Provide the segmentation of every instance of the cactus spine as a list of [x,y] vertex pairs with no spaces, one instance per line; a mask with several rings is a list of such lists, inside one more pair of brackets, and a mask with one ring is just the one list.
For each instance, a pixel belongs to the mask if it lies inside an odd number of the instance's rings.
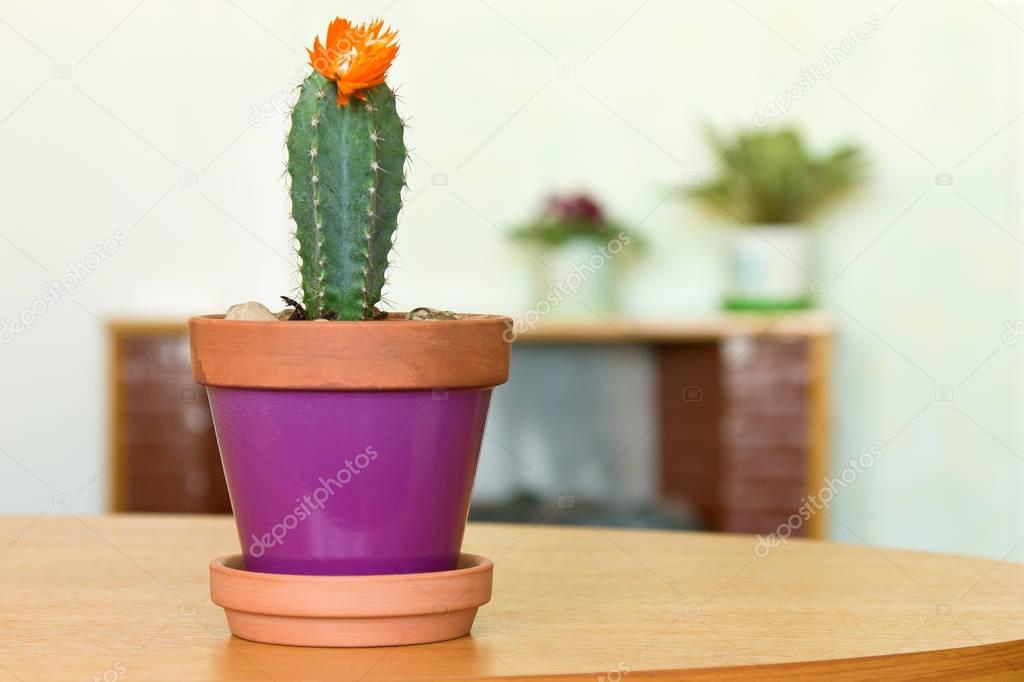
[[401,202],[406,154],[403,123],[397,112],[394,94],[385,83],[364,91],[365,100],[352,98],[346,107],[336,105],[336,85],[315,71],[301,84],[300,95],[291,113],[291,128],[287,141],[292,215],[297,227],[304,305],[310,319],[370,320],[377,315]]

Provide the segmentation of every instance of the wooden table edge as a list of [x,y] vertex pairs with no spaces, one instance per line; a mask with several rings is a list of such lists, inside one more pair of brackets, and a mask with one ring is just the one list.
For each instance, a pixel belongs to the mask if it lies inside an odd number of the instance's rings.
[[860,681],[868,679],[891,680],[947,679],[968,680],[1024,680],[1024,639],[1004,642],[936,650],[840,659],[831,659],[737,666],[659,669],[655,670],[626,669],[600,672],[487,677],[474,677],[472,682],[506,682],[511,679],[533,682],[567,682],[601,680],[607,682],[659,681],[672,679],[721,681],[772,680],[819,680]]

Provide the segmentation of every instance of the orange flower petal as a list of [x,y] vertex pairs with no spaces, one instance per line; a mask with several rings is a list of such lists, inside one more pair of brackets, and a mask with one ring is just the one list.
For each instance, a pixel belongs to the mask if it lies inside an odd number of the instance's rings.
[[332,79],[334,76],[334,70],[333,63],[327,51],[320,42],[319,36],[316,36],[312,50],[307,49],[310,59],[310,65],[326,79]]
[[312,67],[326,79],[334,81],[338,90],[337,102],[339,106],[347,106],[350,95],[365,99],[362,91],[384,83],[389,69],[398,52],[397,31],[385,29],[383,21],[379,19],[363,24],[353,25],[348,20],[338,17],[330,23],[327,33],[327,46],[322,45],[317,35],[312,50],[307,49]]
[[346,37],[350,29],[350,23],[345,19],[338,17],[329,24],[326,38],[327,44],[330,49],[342,52],[346,51],[341,44],[342,40]]

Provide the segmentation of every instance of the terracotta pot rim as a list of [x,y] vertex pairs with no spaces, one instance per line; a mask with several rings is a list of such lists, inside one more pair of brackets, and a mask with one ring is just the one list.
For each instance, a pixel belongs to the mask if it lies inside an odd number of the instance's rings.
[[478,315],[452,320],[408,320],[396,317],[384,320],[348,321],[258,321],[224,320],[222,315],[203,315],[188,319],[193,378],[199,384],[217,387],[300,390],[383,391],[489,388],[507,381],[511,345],[506,335],[513,321],[501,315]]
[[459,558],[459,566],[454,570],[411,573],[360,575],[339,575],[335,576],[271,573],[251,571],[234,566],[244,562],[241,554],[226,555],[211,560],[209,566],[211,573],[220,574],[226,577],[242,578],[264,582],[276,582],[292,584],[303,583],[327,586],[344,585],[363,585],[367,583],[384,583],[402,581],[444,580],[493,571],[493,562],[485,556],[462,552]]
[[378,326],[384,323],[391,325],[401,324],[410,326],[431,323],[460,324],[481,323],[485,324],[492,323],[496,320],[512,320],[506,316],[494,314],[458,313],[463,316],[456,319],[437,319],[412,320],[404,318],[405,312],[390,313],[387,318],[376,320],[278,320],[274,321],[252,320],[225,320],[225,314],[207,314],[192,316],[188,319],[217,320],[226,324],[251,325],[280,324],[293,325],[308,325],[313,324],[324,325],[329,324],[339,326]]
[[457,569],[427,573],[402,573],[379,575],[345,575],[337,576],[265,573],[242,569],[242,556],[237,553],[210,561],[209,567],[212,602],[233,611],[282,617],[353,618],[398,617],[431,614],[441,602],[448,611],[475,608],[490,600],[493,562],[483,556],[461,553]]

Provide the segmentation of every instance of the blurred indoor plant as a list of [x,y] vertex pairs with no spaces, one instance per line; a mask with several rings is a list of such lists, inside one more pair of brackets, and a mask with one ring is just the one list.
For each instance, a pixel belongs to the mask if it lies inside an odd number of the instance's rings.
[[333,575],[361,575],[450,570],[456,568],[491,389],[508,378],[509,346],[502,338],[509,320],[497,316],[467,315],[420,309],[408,315],[386,314],[379,309],[405,178],[404,125],[385,77],[398,49],[396,33],[377,21],[356,26],[340,18],[331,23],[323,46],[318,36],[309,54],[312,71],[300,87],[287,141],[292,216],[296,224],[303,302],[275,316],[257,303],[233,307],[229,314],[192,317],[189,327],[194,378],[206,385],[247,570],[261,572]]
[[539,248],[535,279],[536,299],[547,304],[551,314],[562,316],[586,316],[609,311],[616,307],[615,270],[612,260],[622,252],[623,248],[635,243],[635,239],[625,231],[622,225],[608,218],[603,208],[595,199],[583,193],[550,196],[533,221],[514,230],[513,237],[532,248]]
[[734,140],[725,141],[712,131],[708,133],[709,143],[720,160],[721,170],[718,177],[691,189],[689,194],[711,209],[727,215],[746,227],[733,231],[730,242],[729,282],[725,303],[729,309],[754,310],[802,308],[810,305],[806,271],[809,259],[808,220],[862,180],[865,162],[859,148],[847,144],[821,156],[809,152],[796,129],[743,130]]

